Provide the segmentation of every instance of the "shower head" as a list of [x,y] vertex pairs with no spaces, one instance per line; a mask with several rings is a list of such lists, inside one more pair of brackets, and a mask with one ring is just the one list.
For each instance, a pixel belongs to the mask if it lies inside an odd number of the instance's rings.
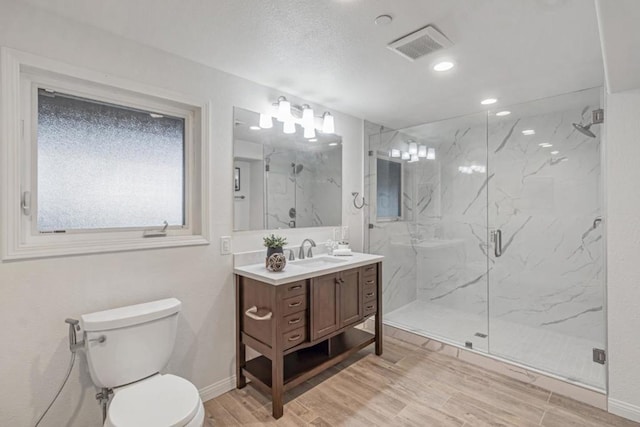
[[583,134],[592,138],[596,138],[596,136],[590,129],[593,124],[593,123],[587,124],[589,125],[585,125],[574,123],[573,122],[573,127],[577,130]]
[[303,169],[303,165],[301,164],[299,164],[291,163],[292,168],[293,172],[294,175],[298,175]]

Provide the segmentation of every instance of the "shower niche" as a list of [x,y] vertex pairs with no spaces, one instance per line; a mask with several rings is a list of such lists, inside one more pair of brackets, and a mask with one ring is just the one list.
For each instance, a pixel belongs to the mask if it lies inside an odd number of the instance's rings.
[[[369,231],[366,244],[371,253],[385,255],[383,302],[385,323],[447,343],[476,350],[603,391],[606,384],[606,367],[594,360],[594,351],[605,351],[604,280],[604,234],[602,217],[600,124],[595,119],[601,112],[601,89],[592,89],[399,130],[387,129],[368,123],[369,158],[366,183],[371,203],[368,212]],[[394,189],[387,170],[378,171],[380,159],[397,162],[402,170],[400,194],[401,213],[394,219],[378,213],[387,211],[388,189]],[[412,143],[434,149],[434,158],[401,159]]]
[[314,139],[306,139],[300,126],[296,124],[296,134],[283,133],[283,124],[273,119],[273,128],[259,128],[259,113],[235,107],[234,114],[234,231],[325,226],[337,226],[341,224],[342,208],[342,141],[340,135],[317,133]]

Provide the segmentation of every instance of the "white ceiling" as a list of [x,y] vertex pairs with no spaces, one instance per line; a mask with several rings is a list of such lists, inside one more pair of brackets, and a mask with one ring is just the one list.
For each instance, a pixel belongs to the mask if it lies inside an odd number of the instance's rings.
[[[603,65],[593,0],[221,0],[24,0],[70,18],[225,71],[371,121],[398,128],[481,110],[479,101],[490,96],[499,98],[501,106],[603,84]],[[386,48],[387,43],[428,24],[434,24],[454,42],[453,47],[411,63]],[[452,71],[438,75],[430,69],[434,61],[443,57],[452,58],[458,66]],[[395,18],[389,26],[375,26],[373,19],[384,12]]]

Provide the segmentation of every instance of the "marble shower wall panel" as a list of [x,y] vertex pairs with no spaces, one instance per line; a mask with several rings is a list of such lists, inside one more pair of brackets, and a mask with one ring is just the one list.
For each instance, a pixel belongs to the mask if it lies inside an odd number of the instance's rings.
[[[593,228],[594,219],[601,215],[600,174],[600,138],[590,138],[574,130],[570,123],[588,123],[592,109],[599,108],[595,102],[572,110],[510,120],[491,119],[489,130],[489,149],[491,161],[490,203],[489,208],[492,225],[503,231],[503,256],[493,264],[491,272],[491,317],[502,322],[513,322],[591,340],[598,343],[604,344],[603,305],[603,236],[601,227]],[[535,135],[526,136],[521,133],[526,129],[535,129]],[[542,143],[551,143],[552,147],[542,147]],[[598,125],[591,128],[598,134]]]
[[289,210],[296,207],[296,183],[294,177],[292,164],[296,163],[296,152],[292,150],[286,150],[265,145],[264,150],[265,165],[268,165],[269,170],[266,174],[267,198],[267,229],[289,228],[289,221],[291,221]]

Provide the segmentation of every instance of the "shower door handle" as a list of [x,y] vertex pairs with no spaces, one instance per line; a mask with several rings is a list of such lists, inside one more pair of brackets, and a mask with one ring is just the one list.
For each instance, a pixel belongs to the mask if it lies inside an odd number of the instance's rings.
[[502,254],[502,233],[500,229],[498,229],[493,232],[494,254],[496,258],[500,257]]

